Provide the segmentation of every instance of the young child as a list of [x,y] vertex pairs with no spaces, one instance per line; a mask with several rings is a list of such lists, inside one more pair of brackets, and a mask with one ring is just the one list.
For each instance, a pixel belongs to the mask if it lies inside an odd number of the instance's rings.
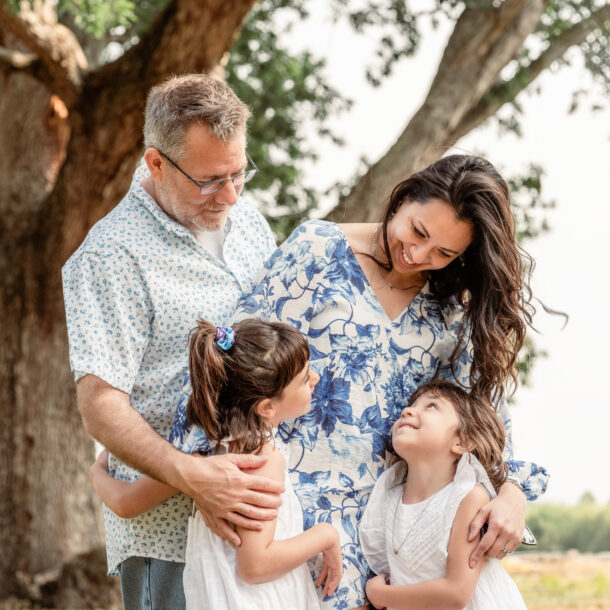
[[364,555],[376,576],[367,582],[366,593],[374,608],[403,609],[432,609],[465,608],[469,610],[517,610],[526,608],[515,584],[496,559],[481,561],[471,570],[468,558],[479,540],[467,541],[471,519],[506,478],[506,466],[502,459],[505,434],[502,424],[491,407],[449,382],[439,381],[427,384],[415,391],[392,430],[392,441],[395,452],[402,459],[384,472],[375,485],[361,523],[360,538]]
[[[191,338],[189,357],[192,391],[186,412],[191,426],[185,445],[194,450],[208,450],[211,444],[217,452],[254,453],[268,457],[265,465],[251,472],[284,482],[282,501],[276,521],[266,521],[261,532],[236,527],[242,542],[237,549],[210,531],[198,511],[189,521],[184,578],[187,609],[212,608],[216,609],[259,608],[283,610],[287,607],[306,610],[321,607],[306,561],[319,553],[323,553],[323,568],[316,584],[324,584],[323,595],[332,595],[342,575],[342,559],[338,533],[332,525],[322,522],[304,532],[302,511],[289,479],[287,469],[287,446],[280,441],[275,442],[272,431],[281,421],[308,413],[311,403],[311,392],[320,377],[309,369],[309,349],[301,333],[289,325],[249,319],[238,323],[233,327],[216,327],[202,320]],[[124,518],[133,517],[178,492],[173,488],[145,476],[133,483],[116,480],[109,475],[105,456],[101,456],[91,468],[91,479],[100,497],[109,508]]]

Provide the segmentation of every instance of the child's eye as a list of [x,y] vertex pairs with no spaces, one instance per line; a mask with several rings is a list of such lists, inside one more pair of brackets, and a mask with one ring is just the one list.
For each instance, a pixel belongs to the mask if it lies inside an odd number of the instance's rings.
[[430,403],[426,406],[429,408],[431,408],[437,410],[438,408],[436,404],[434,403]]

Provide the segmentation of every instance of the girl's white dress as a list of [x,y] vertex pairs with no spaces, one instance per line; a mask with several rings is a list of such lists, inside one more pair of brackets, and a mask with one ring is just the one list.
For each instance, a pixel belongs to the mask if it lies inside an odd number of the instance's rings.
[[[360,536],[363,553],[372,570],[377,574],[389,574],[391,584],[406,585],[445,577],[451,527],[460,503],[477,482],[482,483],[489,493],[494,491],[485,471],[477,459],[471,454],[465,454],[459,461],[453,481],[428,499],[412,505],[402,504],[402,495],[406,464],[402,461],[394,465],[382,474],[375,485],[361,523]],[[497,559],[487,559],[483,567],[473,596],[465,610],[518,610],[526,607],[516,585]]]
[[[271,582],[254,585],[247,584],[237,575],[235,550],[230,544],[210,531],[198,511],[189,518],[184,574],[183,578],[187,610],[256,610],[320,610],[320,602],[307,564],[303,564],[294,570]],[[278,540],[290,538],[304,531],[302,510],[291,483],[286,468],[284,478],[285,491],[281,494],[282,504],[279,509],[274,539]],[[288,463],[289,446],[279,441],[276,445]]]

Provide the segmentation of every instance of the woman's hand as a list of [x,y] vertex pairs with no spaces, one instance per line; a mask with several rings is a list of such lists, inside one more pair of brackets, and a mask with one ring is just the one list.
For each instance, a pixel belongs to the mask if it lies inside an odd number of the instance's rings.
[[511,483],[504,483],[501,488],[496,498],[481,508],[471,523],[469,533],[469,541],[473,540],[479,533],[484,523],[488,522],[488,529],[471,555],[469,564],[472,569],[483,557],[503,559],[514,551],[521,542],[525,525],[526,497],[519,487]]
[[[338,533],[334,527],[329,525],[333,531],[332,538],[332,543],[322,551],[323,555],[323,563],[321,572],[316,582],[316,586],[320,586],[324,583],[323,596],[329,596],[333,594],[341,578],[343,573],[342,554],[340,545],[340,541]],[[327,524],[317,524],[315,527]]]
[[367,581],[365,589],[369,601],[373,606],[375,608],[379,610],[385,607],[383,604],[379,603],[380,596],[388,585],[386,574],[380,574]]

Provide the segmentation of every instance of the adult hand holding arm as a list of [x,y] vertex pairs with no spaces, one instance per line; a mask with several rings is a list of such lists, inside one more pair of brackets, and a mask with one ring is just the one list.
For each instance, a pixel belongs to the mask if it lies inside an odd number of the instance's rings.
[[195,500],[210,528],[233,544],[240,544],[239,538],[226,521],[230,521],[248,529],[261,529],[261,521],[275,519],[280,502],[281,484],[270,479],[250,475],[239,470],[259,467],[266,461],[264,457],[247,455],[229,455],[204,458],[183,453],[162,438],[131,406],[128,394],[117,389],[95,375],[86,375],[77,382],[77,401],[87,431],[113,454],[129,465],[184,492]]
[[481,508],[475,516],[470,525],[468,540],[472,541],[478,536],[484,523],[488,522],[487,530],[470,556],[470,567],[473,568],[484,557],[503,559],[508,555],[501,550],[504,549],[511,553],[520,545],[525,525],[526,496],[517,485],[510,482],[505,482],[500,489],[497,497]]

